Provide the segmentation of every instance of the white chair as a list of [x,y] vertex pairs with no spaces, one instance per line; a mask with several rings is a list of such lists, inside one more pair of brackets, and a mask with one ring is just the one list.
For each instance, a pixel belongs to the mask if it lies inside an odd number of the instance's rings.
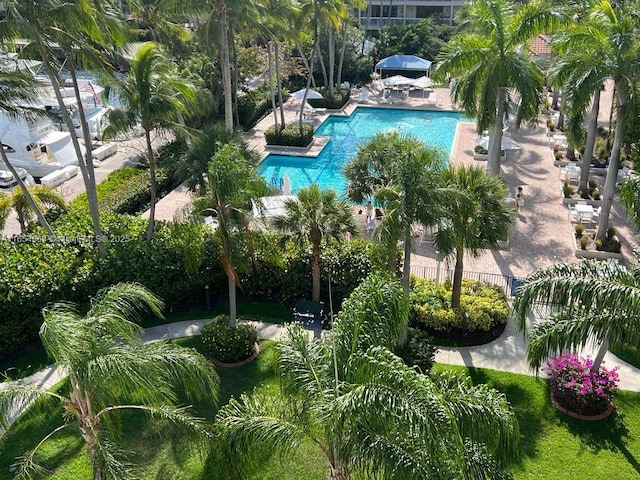
[[580,217],[580,216],[575,206],[576,205],[568,205],[568,220],[572,222],[577,221],[579,221]]
[[369,94],[369,90],[365,88],[363,88],[358,98],[356,99],[357,103],[363,103],[367,101]]
[[595,208],[593,213],[591,216],[591,222],[596,223],[596,224],[599,223],[599,218],[601,210],[601,209],[600,205],[599,207]]

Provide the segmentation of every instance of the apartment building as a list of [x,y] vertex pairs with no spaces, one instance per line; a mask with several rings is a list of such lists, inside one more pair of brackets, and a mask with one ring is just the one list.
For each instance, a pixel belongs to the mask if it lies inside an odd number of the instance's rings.
[[375,32],[388,25],[407,25],[418,22],[428,17],[433,18],[435,22],[444,24],[453,25],[456,13],[466,0],[368,0],[368,8],[359,12],[360,21],[363,28],[370,32]]

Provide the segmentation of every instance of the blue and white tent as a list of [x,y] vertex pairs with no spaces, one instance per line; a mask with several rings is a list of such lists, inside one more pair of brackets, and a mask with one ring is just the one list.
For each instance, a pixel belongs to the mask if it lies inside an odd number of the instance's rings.
[[412,55],[393,55],[378,62],[375,66],[375,70],[401,70],[422,71],[429,72],[432,62],[428,60]]

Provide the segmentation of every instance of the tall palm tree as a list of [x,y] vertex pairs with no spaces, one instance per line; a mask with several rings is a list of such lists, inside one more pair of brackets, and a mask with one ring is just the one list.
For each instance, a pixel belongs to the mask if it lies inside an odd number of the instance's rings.
[[443,179],[446,186],[459,192],[457,196],[451,196],[443,206],[444,215],[435,238],[438,251],[445,256],[452,255],[455,259],[455,263],[451,303],[453,308],[459,308],[461,291],[464,258],[465,252],[477,258],[486,248],[497,248],[499,242],[507,240],[513,220],[514,210],[504,202],[509,192],[502,180],[488,173],[484,168],[473,166],[469,167],[452,165],[443,171]]
[[[45,185],[34,185],[36,186],[26,187],[27,194],[21,189],[15,189],[8,195],[0,192],[0,203],[6,203],[8,207],[16,212],[21,232],[25,231],[29,222],[33,220],[33,214],[37,212],[41,214],[45,210],[51,208],[58,208],[62,210],[66,209],[66,203],[63,196],[55,190]],[[6,219],[0,214],[0,231],[3,227]],[[52,231],[47,233],[53,238],[55,237]],[[37,211],[34,211],[32,201],[36,206]]]
[[[300,327],[291,327],[279,348],[278,364],[283,378],[283,389],[279,396],[255,394],[234,399],[218,413],[217,419],[222,431],[223,444],[236,466],[259,466],[259,460],[271,454],[290,454],[307,438],[321,450],[329,465],[329,479],[334,480],[349,480],[354,473],[366,478],[400,479],[405,478],[507,478],[508,474],[500,469],[501,461],[514,450],[518,437],[517,423],[503,395],[483,385],[474,387],[464,377],[447,374],[430,378],[407,366],[389,350],[395,344],[401,324],[407,321],[409,302],[399,282],[387,276],[373,276],[363,282],[343,305],[328,341],[309,340]],[[246,479],[247,471],[238,473]]]
[[[69,132],[87,193],[95,238],[102,239],[91,151],[91,143],[75,74],[75,59],[77,55],[85,59],[91,58],[91,64],[95,66],[97,61],[103,65],[101,52],[106,48],[96,48],[92,45],[117,44],[122,37],[115,34],[118,30],[108,10],[103,3],[84,0],[68,2],[29,0],[11,0],[3,2],[4,12],[3,20],[0,24],[0,43],[9,44],[17,37],[29,40],[23,51],[40,59],[50,79],[64,124]],[[85,136],[85,155],[78,139],[74,134],[74,124],[61,92],[63,85],[58,72],[59,63],[57,56],[61,50],[72,75],[73,85],[82,126]],[[102,256],[106,253],[104,244],[97,239],[97,246]]]
[[465,6],[458,18],[462,30],[450,40],[438,56],[438,63],[434,70],[435,77],[443,80],[449,75],[452,79],[451,93],[453,102],[460,105],[465,112],[476,117],[478,131],[493,129],[489,147],[487,169],[494,175],[500,175],[500,152],[505,118],[509,112],[509,105],[517,105],[515,121],[517,129],[524,122],[535,121],[543,101],[545,84],[543,74],[528,52],[527,46],[530,39],[559,22],[559,17],[543,3],[538,2],[521,6],[505,0],[474,0]]
[[377,237],[389,245],[389,266],[391,272],[395,272],[396,266],[395,254],[398,240],[402,239],[404,243],[403,281],[407,294],[409,290],[410,260],[413,242],[413,227],[415,222],[420,222],[426,225],[434,225],[438,223],[440,214],[440,205],[447,202],[443,199],[453,192],[442,189],[441,173],[447,157],[440,150],[427,146],[416,138],[394,132],[377,134],[369,141],[360,146],[356,155],[345,167],[345,174],[348,180],[347,194],[353,202],[362,203],[364,199],[373,197],[377,204],[386,209],[380,226],[376,229]]
[[230,325],[235,328],[237,315],[236,308],[236,287],[241,287],[240,280],[235,268],[233,235],[234,231],[246,232],[251,208],[251,201],[257,199],[266,194],[266,184],[263,178],[259,176],[255,167],[247,158],[247,153],[239,146],[233,143],[229,143],[218,150],[213,156],[209,164],[207,193],[204,197],[194,200],[194,209],[199,215],[211,211],[215,214],[218,221],[216,232],[219,241],[221,262],[228,279],[230,311]]
[[205,427],[184,408],[177,406],[179,391],[185,393],[189,399],[217,399],[218,377],[210,362],[194,351],[161,342],[145,345],[142,341],[142,328],[133,322],[144,309],[161,316],[162,302],[150,292],[140,285],[123,283],[105,289],[92,299],[88,312],[83,317],[73,304],[57,303],[43,310],[44,322],[40,330],[40,336],[47,352],[69,376],[69,390],[57,391],[40,388],[34,385],[12,384],[0,391],[0,411],[4,420],[6,414],[22,402],[44,396],[59,401],[64,408],[63,423],[49,434],[19,461],[19,475],[28,476],[37,470],[37,453],[42,445],[60,431],[70,428],[77,431],[85,442],[95,480],[133,478],[129,467],[123,460],[123,451],[118,448],[118,414],[125,410],[139,411],[170,422],[174,428],[187,428],[198,433],[206,433]]
[[[32,76],[19,71],[12,72],[4,71],[0,71],[0,83],[4,86],[0,91],[0,109],[5,115],[12,116],[17,116],[25,113],[23,109],[17,106],[15,102],[23,102],[27,100],[33,99],[35,82]],[[4,165],[8,168],[16,181],[18,186],[31,210],[36,214],[38,221],[45,230],[50,238],[55,240],[54,234],[38,203],[32,196],[25,183],[16,169],[8,158],[5,149],[1,147],[0,152],[0,159]],[[3,211],[6,215],[0,213],[0,224],[4,225],[6,217],[11,209],[12,199],[5,199]],[[24,229],[21,222],[21,230]]]
[[320,301],[320,285],[322,250],[322,241],[331,238],[342,241],[347,235],[356,235],[357,229],[353,215],[353,208],[345,201],[338,198],[336,191],[332,189],[321,190],[316,183],[297,191],[297,198],[287,200],[284,205],[285,213],[275,218],[274,223],[275,228],[291,235],[301,246],[311,241],[312,249],[312,256],[311,260],[313,281],[312,290],[312,300],[316,302]]
[[[566,351],[578,350],[590,344],[600,345],[591,370],[598,371],[610,342],[624,342],[636,346],[640,341],[640,306],[638,301],[640,290],[640,268],[637,261],[628,268],[617,263],[587,260],[582,262],[556,264],[537,270],[528,277],[518,289],[513,308],[513,317],[519,330],[528,336],[528,361],[533,368],[539,368],[549,356]],[[535,325],[526,333],[527,318],[534,304],[550,305],[555,312]]]
[[585,110],[588,106],[592,96],[598,92],[607,78],[612,78],[614,82],[615,132],[603,193],[601,210],[596,238],[604,242],[609,224],[609,219],[617,178],[620,161],[620,153],[625,123],[633,120],[626,118],[625,109],[629,103],[639,77],[635,67],[640,61],[640,37],[637,26],[640,12],[635,5],[627,3],[616,5],[615,9],[608,0],[602,0],[595,3],[586,16],[585,22],[567,34],[568,47],[585,54],[570,53],[567,60],[572,62],[566,67],[572,69],[567,85],[576,111]]
[[151,199],[149,221],[146,238],[150,242],[154,231],[157,184],[155,173],[156,161],[151,139],[151,131],[177,128],[176,120],[179,114],[187,111],[189,103],[195,98],[194,90],[190,85],[180,80],[174,75],[173,66],[163,55],[159,47],[152,43],[146,43],[140,48],[132,62],[129,75],[116,85],[122,108],[112,110],[109,114],[109,124],[104,132],[104,138],[111,138],[119,133],[131,130],[139,123],[144,131],[147,151],[147,161],[150,173],[150,185]]

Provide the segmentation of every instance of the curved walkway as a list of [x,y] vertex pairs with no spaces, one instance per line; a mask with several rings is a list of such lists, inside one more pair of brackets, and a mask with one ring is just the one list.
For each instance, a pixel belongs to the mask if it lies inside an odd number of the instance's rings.
[[[435,360],[439,363],[477,368],[485,368],[520,374],[535,375],[526,362],[526,340],[517,332],[513,323],[510,319],[504,332],[497,340],[484,345],[469,347],[439,347]],[[210,319],[190,320],[162,325],[145,329],[142,339],[145,343],[199,335],[201,329]],[[610,368],[619,364],[620,389],[640,392],[640,370],[630,365],[609,352],[605,355],[605,363]],[[43,388],[51,388],[66,377],[64,372],[54,364],[30,376],[16,381],[20,383],[30,384]],[[278,340],[282,337],[285,327],[281,325],[258,322],[250,322],[256,327],[261,339]],[[23,405],[7,418],[7,424],[11,425],[25,409],[29,405]],[[593,355],[595,347],[581,353]],[[531,314],[529,324],[535,322],[535,315]],[[5,388],[10,382],[0,384],[0,389]],[[309,337],[315,333],[309,329]]]

